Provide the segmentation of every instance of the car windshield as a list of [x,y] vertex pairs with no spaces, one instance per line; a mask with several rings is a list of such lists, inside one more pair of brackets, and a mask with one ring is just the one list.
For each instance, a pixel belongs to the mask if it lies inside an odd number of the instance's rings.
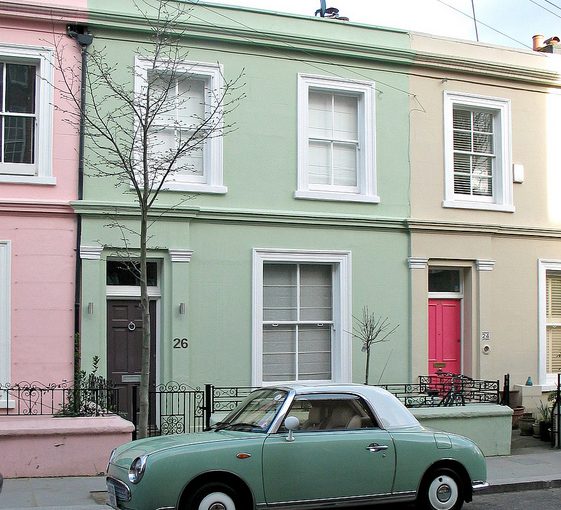
[[253,432],[266,432],[274,418],[280,409],[286,399],[288,392],[277,389],[261,389],[253,392],[235,409],[222,421],[213,426],[215,430],[235,430]]

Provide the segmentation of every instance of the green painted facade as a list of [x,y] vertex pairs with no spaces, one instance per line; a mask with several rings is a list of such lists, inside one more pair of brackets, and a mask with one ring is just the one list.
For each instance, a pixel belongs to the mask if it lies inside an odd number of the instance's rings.
[[[226,80],[244,73],[243,101],[225,120],[237,128],[225,136],[223,150],[223,183],[228,191],[224,194],[162,192],[154,210],[150,257],[160,264],[160,294],[157,307],[157,370],[159,382],[180,381],[196,387],[208,382],[219,385],[252,385],[253,271],[253,249],[345,251],[351,253],[351,315],[360,315],[364,305],[400,326],[387,343],[374,347],[370,382],[403,382],[411,379],[409,256],[409,237],[405,222],[409,215],[409,123],[410,101],[407,71],[411,56],[408,33],[334,21],[260,12],[240,8],[192,6],[184,26],[183,42],[188,49],[190,61],[222,64]],[[297,177],[298,73],[375,82],[375,144],[378,204],[296,199]],[[85,176],[84,199],[73,205],[82,216],[82,247],[103,247],[96,256],[82,259],[82,357],[84,369],[97,354],[106,368],[106,259],[118,256],[123,247],[119,230],[106,227],[113,219],[136,228],[134,198],[127,188],[116,186],[110,177]],[[88,30],[94,35],[93,48],[105,47],[107,62],[118,63],[122,79],[133,85],[132,65],[148,34],[131,1],[91,0]],[[352,382],[363,382],[365,358],[359,340],[352,339]],[[172,261],[170,250],[192,251],[188,261]],[[189,338],[188,349],[173,349],[173,338]],[[86,146],[86,158],[94,158],[91,147]],[[179,313],[180,303],[185,303],[186,314]]]

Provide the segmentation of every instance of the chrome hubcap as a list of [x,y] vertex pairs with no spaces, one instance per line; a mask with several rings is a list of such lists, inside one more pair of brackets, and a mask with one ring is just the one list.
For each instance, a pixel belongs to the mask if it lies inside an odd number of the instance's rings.
[[440,502],[447,502],[450,498],[452,494],[451,488],[447,485],[446,484],[438,487],[437,492],[437,497]]
[[226,506],[221,503],[217,502],[218,503],[213,503],[209,508],[209,510],[226,510]]

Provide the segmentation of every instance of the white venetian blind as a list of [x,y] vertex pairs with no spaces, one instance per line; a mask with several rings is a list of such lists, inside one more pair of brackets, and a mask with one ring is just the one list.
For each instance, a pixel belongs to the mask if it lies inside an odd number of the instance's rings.
[[547,352],[546,359],[547,368],[546,369],[548,373],[554,373],[561,372],[561,273],[553,272],[548,272],[546,280],[546,315],[547,343],[546,348]]
[[494,136],[494,116],[492,112],[467,109],[456,107],[453,111],[453,139],[454,161],[454,193],[482,197],[492,197],[494,190],[495,143]]
[[359,137],[358,122],[358,97],[350,95],[337,94],[329,92],[310,90],[308,103],[309,111],[309,184],[320,189],[327,189],[335,187],[346,188],[356,188],[358,184],[357,170],[358,164]]
[[331,380],[332,332],[333,321],[332,274],[332,265],[310,264],[265,264],[263,270],[263,382],[315,380]]

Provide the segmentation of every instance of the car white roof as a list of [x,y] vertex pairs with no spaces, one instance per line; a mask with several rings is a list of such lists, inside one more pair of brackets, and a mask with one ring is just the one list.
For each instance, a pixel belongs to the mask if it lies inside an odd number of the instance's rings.
[[297,395],[315,393],[345,393],[358,395],[369,403],[377,418],[385,429],[412,428],[422,428],[419,422],[411,413],[396,397],[386,390],[380,387],[358,384],[335,384],[331,383],[321,384],[313,384],[300,383],[294,384],[281,385],[284,388],[293,390]]

